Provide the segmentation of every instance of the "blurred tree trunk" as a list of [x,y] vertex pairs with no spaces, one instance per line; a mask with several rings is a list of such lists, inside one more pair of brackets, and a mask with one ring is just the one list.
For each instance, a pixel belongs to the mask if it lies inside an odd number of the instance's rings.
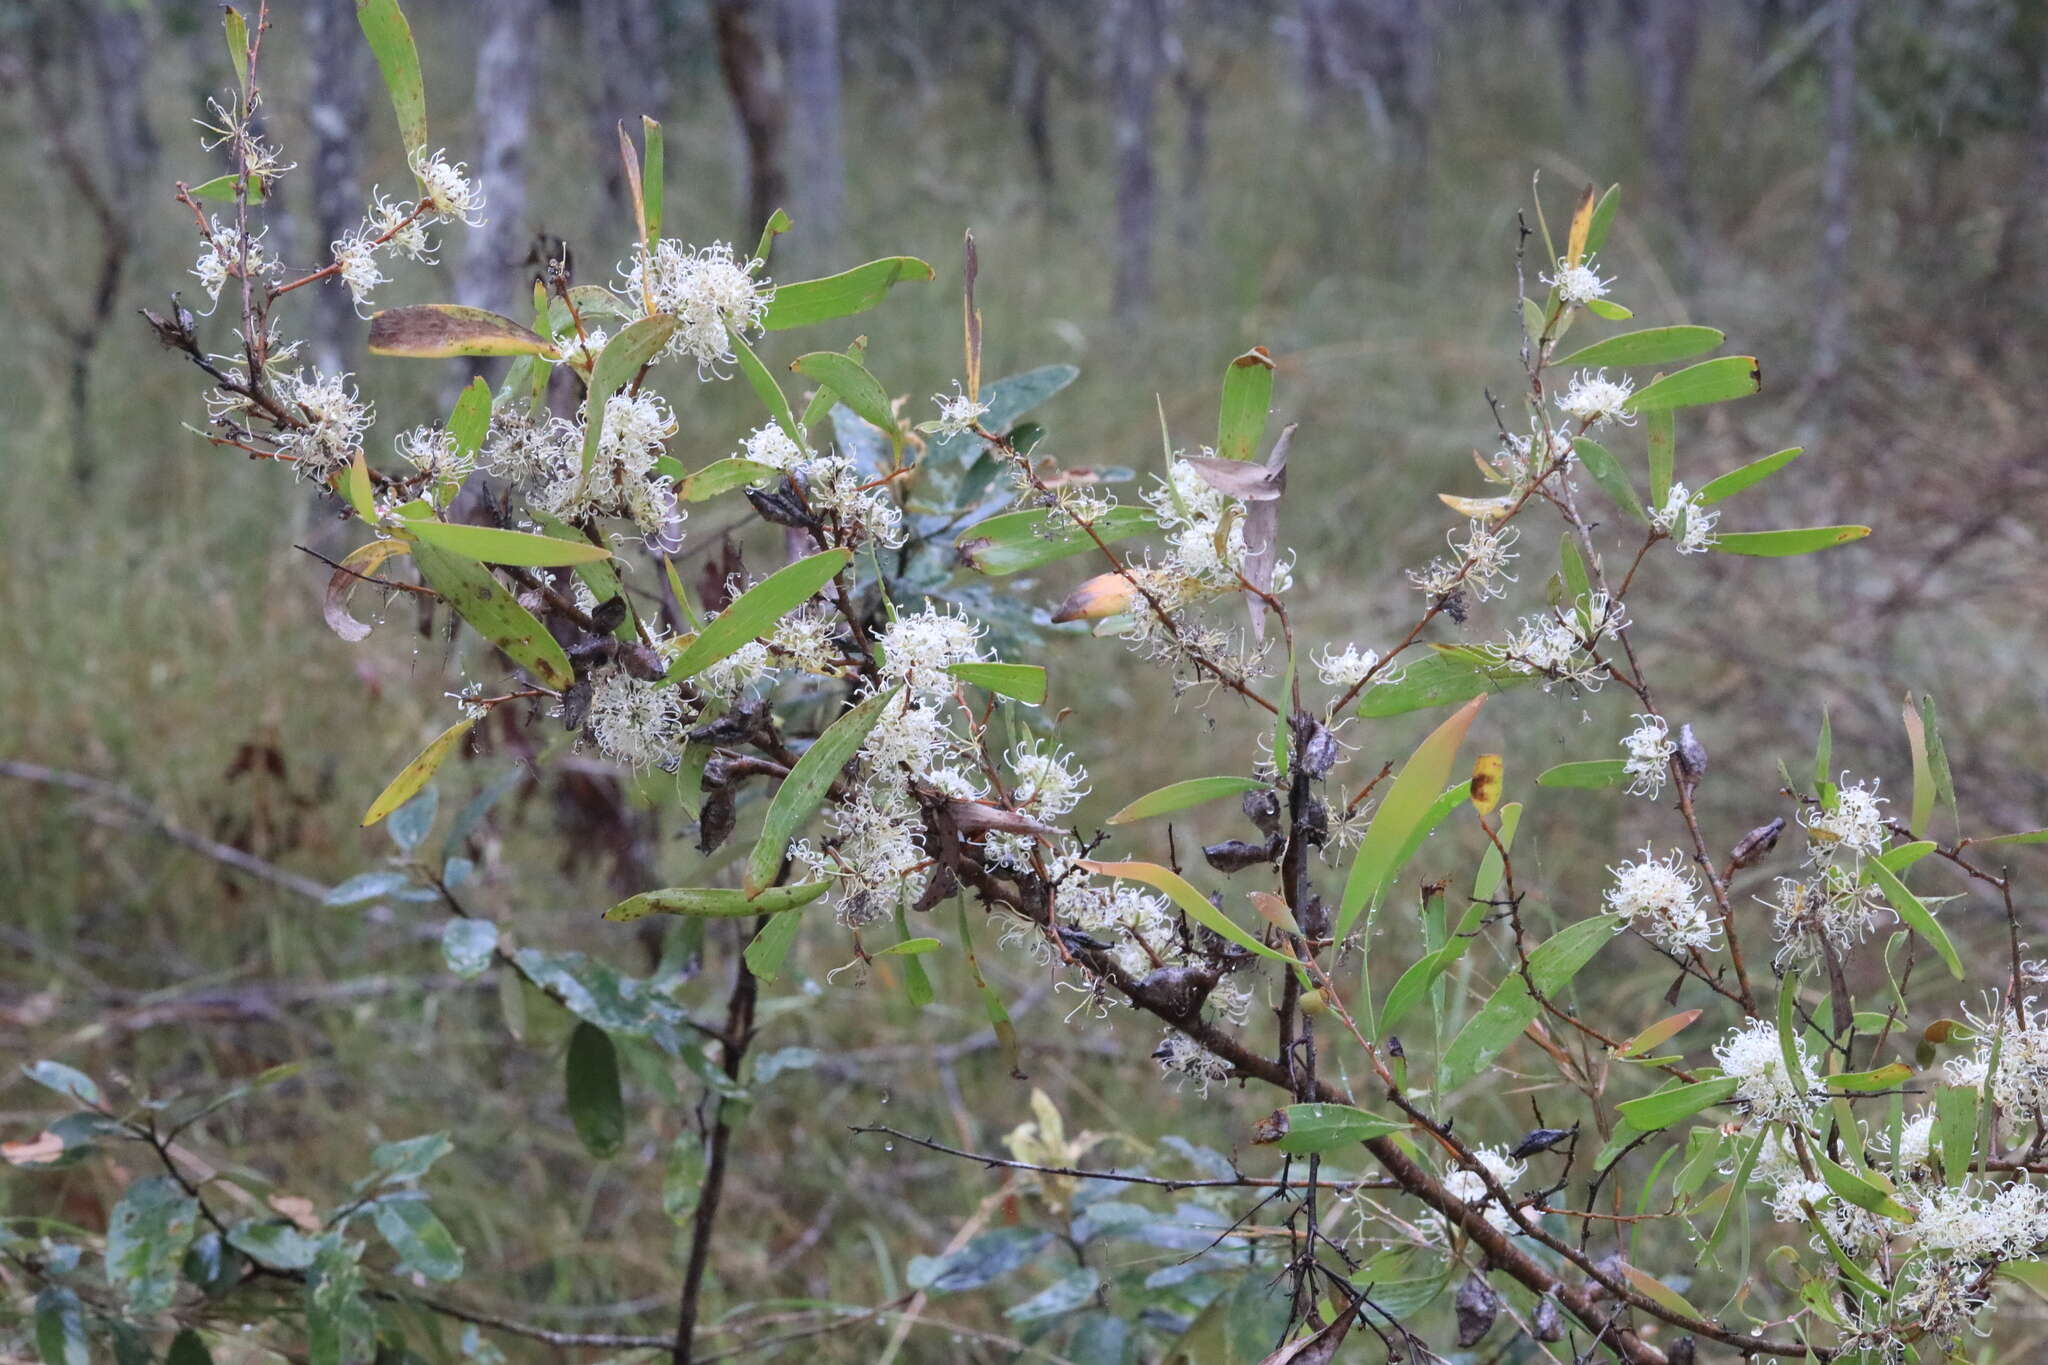
[[[617,126],[622,119],[636,135],[642,115],[661,120],[665,115],[668,95],[667,54],[659,0],[582,0],[584,49],[589,69],[596,77],[595,105],[592,111],[592,135],[607,197],[612,207],[630,224],[631,214],[617,139]],[[632,236],[631,230],[619,231],[621,216],[593,225],[599,239],[617,240]]]
[[2034,83],[2020,170],[2010,183],[2009,207],[1999,239],[1994,264],[1983,291],[1983,304],[2005,311],[2042,284],[2042,272],[2048,265],[2048,220],[2044,220],[2043,208],[2048,205],[2048,11],[2037,6],[2023,15],[2018,34],[2020,48]]
[[1856,31],[1861,9],[1860,0],[1833,0],[1835,11],[1825,54],[1827,87],[1826,144],[1820,184],[1822,233],[1813,372],[1816,384],[1827,385],[1839,376],[1848,333],[1848,264],[1854,203],[1854,160],[1856,139],[1857,57]]
[[1183,249],[1196,249],[1202,237],[1204,195],[1210,156],[1208,123],[1214,92],[1220,84],[1232,50],[1227,44],[1206,62],[1195,55],[1175,34],[1167,46],[1167,59],[1182,119],[1181,155],[1177,190],[1176,235]]
[[[366,210],[360,180],[358,144],[365,119],[367,53],[356,24],[353,0],[308,0],[303,14],[310,57],[306,115],[311,135],[306,194],[314,252],[323,253],[360,223]],[[307,291],[313,319],[309,333],[315,366],[331,374],[351,368],[361,324],[346,288],[317,287]]]
[[736,237],[743,249],[749,246],[786,195],[781,156],[788,111],[783,75],[775,45],[764,37],[763,29],[768,17],[763,0],[712,0],[713,21],[722,75],[733,103],[743,143],[746,220]]
[[790,238],[791,256],[805,274],[824,274],[838,254],[843,228],[845,181],[842,136],[839,0],[781,0],[778,29],[792,118],[790,212],[796,227]]
[[1152,301],[1152,238],[1157,206],[1152,141],[1156,88],[1163,56],[1164,15],[1161,0],[1115,0],[1109,12],[1113,133],[1116,152],[1116,241],[1112,306],[1117,317],[1127,319],[1148,310]]
[[1590,34],[1589,11],[1591,0],[1559,0],[1556,12],[1556,25],[1560,56],[1570,108],[1574,116],[1582,116],[1586,110],[1587,92],[1587,59]]
[[[525,293],[513,271],[527,256],[527,190],[524,148],[529,136],[532,99],[539,82],[541,29],[546,17],[542,0],[494,0],[478,50],[473,104],[478,143],[477,177],[486,192],[488,213],[483,227],[465,233],[457,286],[460,302],[517,316],[522,311]],[[619,165],[615,124],[609,140],[607,165]],[[637,117],[628,120],[628,130],[638,136]]]
[[1012,102],[1021,122],[1044,209],[1054,208],[1057,174],[1051,138],[1049,105],[1053,67],[1035,25],[1013,23]]
[[1643,0],[1633,7],[1636,23],[1634,34],[1640,96],[1647,133],[1653,187],[1662,210],[1672,216],[1689,237],[1696,227],[1689,173],[1690,112],[1690,80],[1698,53],[1700,10],[1695,0]]

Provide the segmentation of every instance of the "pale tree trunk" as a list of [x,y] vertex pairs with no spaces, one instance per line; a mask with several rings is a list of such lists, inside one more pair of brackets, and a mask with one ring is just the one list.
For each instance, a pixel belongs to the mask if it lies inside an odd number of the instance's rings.
[[1690,109],[1690,81],[1698,50],[1700,10],[1695,0],[1642,0],[1634,7],[1636,60],[1644,118],[1646,122],[1653,188],[1662,211],[1672,216],[1689,237],[1696,224],[1689,177]]
[[743,163],[742,184],[746,218],[734,238],[744,246],[750,245],[787,193],[782,168],[782,144],[788,118],[787,99],[779,56],[766,30],[769,17],[761,0],[712,0],[712,14],[721,72],[732,101],[742,143]]
[[792,262],[807,274],[823,274],[838,256],[843,228],[845,185],[842,132],[839,0],[780,0],[779,38],[789,94],[791,179],[788,209],[796,227],[787,240]]
[[[668,63],[659,0],[582,0],[584,52],[597,79],[592,125],[597,167],[602,168],[604,188],[613,208],[630,220],[631,213],[617,138],[617,126],[622,119],[637,138],[642,116],[664,119],[668,92]],[[632,234],[619,232],[616,218],[595,225],[600,240],[619,240]]]
[[1844,362],[1848,331],[1848,266],[1854,203],[1854,162],[1856,145],[1857,55],[1856,31],[1861,9],[1860,0],[1834,0],[1835,12],[1825,55],[1827,85],[1826,144],[1820,185],[1822,233],[1813,371],[1815,381],[1824,387],[1839,376]]
[[[305,176],[311,254],[324,259],[333,242],[359,227],[366,208],[360,180],[360,140],[366,115],[367,59],[351,0],[306,0],[303,17],[310,60],[306,114],[311,136]],[[306,290],[311,311],[310,340],[315,367],[329,374],[353,368],[363,327],[348,289],[331,284]]]
[[1162,63],[1163,15],[1161,0],[1114,0],[1110,13],[1111,78],[1116,172],[1116,241],[1112,306],[1117,317],[1129,319],[1146,311],[1152,302],[1152,243],[1157,198],[1152,142],[1156,87]]
[[[484,226],[466,232],[458,272],[458,297],[463,303],[517,316],[531,310],[517,269],[527,254],[527,188],[524,149],[529,137],[532,99],[539,83],[539,57],[545,13],[542,0],[494,0],[478,51],[474,95],[474,113],[478,139],[477,176],[486,194],[487,212]],[[618,164],[616,131],[610,138],[610,163]],[[629,131],[638,139],[638,116],[628,120]]]

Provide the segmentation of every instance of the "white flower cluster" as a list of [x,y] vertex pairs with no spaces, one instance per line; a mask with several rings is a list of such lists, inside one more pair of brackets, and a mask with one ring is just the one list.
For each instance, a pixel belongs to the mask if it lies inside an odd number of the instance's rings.
[[1706,505],[1681,482],[1673,482],[1663,505],[1650,511],[1650,519],[1654,530],[1673,538],[1677,551],[1682,554],[1704,553],[1718,541],[1714,530],[1721,514],[1706,510]]
[[1593,300],[1605,297],[1613,281],[1611,277],[1603,280],[1597,273],[1593,259],[1588,257],[1575,265],[1562,258],[1558,261],[1555,273],[1540,276],[1542,282],[1556,289],[1561,302],[1567,305],[1582,305]]
[[667,400],[645,388],[637,394],[617,394],[605,405],[597,450],[588,472],[582,467],[587,415],[580,413],[578,422],[506,413],[496,418],[483,455],[486,469],[517,484],[529,507],[571,523],[611,517],[631,521],[649,541],[664,540],[672,546],[684,511],[676,504],[673,479],[656,468],[678,426]]
[[[1336,653],[1332,646],[1325,646],[1321,657],[1311,656],[1320,682],[1327,687],[1348,689],[1362,683],[1380,663],[1379,652],[1347,643],[1342,653]],[[1399,669],[1383,672],[1378,681],[1387,682],[1394,681]]]
[[1200,1095],[1206,1098],[1212,1086],[1229,1079],[1232,1073],[1230,1064],[1192,1039],[1176,1031],[1168,1031],[1153,1056],[1164,1072],[1175,1077],[1181,1085],[1193,1079]]
[[[1969,1056],[1950,1059],[1944,1070],[1949,1083],[1979,1090],[1997,1106],[2009,1133],[2048,1108],[2048,1014],[2037,1010],[2032,996],[2011,1007],[1990,1003],[1982,1016],[1972,1011],[1964,1012],[1974,1034],[1974,1048]],[[1996,1070],[1991,1066],[1994,1047],[1997,1053]]]
[[200,282],[210,301],[217,303],[222,289],[229,279],[246,276],[252,280],[259,280],[277,270],[279,264],[267,256],[261,240],[268,228],[250,234],[245,244],[240,230],[232,225],[223,225],[216,216],[211,221],[204,247],[191,272]]
[[942,440],[971,432],[989,410],[988,405],[971,398],[956,383],[956,393],[949,395],[941,393],[932,397],[939,414],[936,420],[921,424],[919,429]]
[[[1462,1167],[1445,1174],[1442,1184],[1446,1191],[1481,1212],[1488,1223],[1503,1233],[1514,1234],[1517,1229],[1511,1213],[1488,1190],[1486,1180],[1477,1172]],[[1498,1147],[1484,1146],[1473,1149],[1472,1155],[1497,1185],[1511,1194],[1526,1172],[1526,1164],[1510,1157]],[[1443,1221],[1440,1215],[1433,1220],[1436,1226],[1442,1229]]]
[[1764,1122],[1799,1119],[1811,1106],[1821,1085],[1814,1060],[1808,1056],[1803,1040],[1792,1040],[1800,1071],[1796,1077],[1788,1070],[1786,1055],[1775,1024],[1753,1018],[1714,1046],[1714,1055],[1725,1074],[1738,1080],[1736,1097],[1753,1117]]
[[902,512],[886,486],[864,478],[852,458],[836,453],[815,453],[801,446],[773,421],[744,437],[738,457],[788,473],[811,513],[836,525],[841,534],[853,542],[872,541],[888,548],[903,543]]
[[1802,809],[1799,816],[1807,837],[1807,871],[1798,877],[1779,877],[1771,901],[1774,934],[1780,945],[1776,961],[1780,967],[1821,957],[1827,945],[1841,953],[1865,942],[1889,907],[1880,888],[1867,881],[1865,863],[1883,852],[1890,837],[1876,784],[1849,783],[1847,773],[1824,802]]
[[1830,803],[1802,809],[1800,817],[1808,838],[1808,861],[1813,864],[1853,865],[1865,857],[1875,857],[1883,852],[1890,838],[1884,813],[1880,809],[1887,799],[1877,795],[1878,782],[1874,780],[1868,785],[1848,783],[1845,771]]
[[1512,548],[1519,537],[1519,527],[1496,528],[1478,519],[1470,521],[1465,542],[1459,545],[1454,530],[1445,536],[1454,554],[1449,558],[1438,556],[1422,569],[1407,571],[1411,584],[1434,602],[1463,591],[1482,601],[1505,596],[1506,585],[1518,581],[1506,571],[1508,564],[1517,557]]
[[1626,608],[1603,592],[1594,591],[1581,596],[1568,611],[1556,610],[1547,615],[1522,618],[1504,643],[1481,646],[1495,664],[1518,672],[1544,675],[1547,689],[1559,681],[1587,692],[1598,691],[1607,676],[1606,667],[1590,654],[1600,640],[1628,628]]
[[1616,878],[1604,897],[1609,910],[1658,947],[1680,956],[1692,950],[1711,951],[1716,947],[1721,926],[1703,902],[1697,873],[1682,853],[1675,850],[1661,861],[1645,846],[1641,861],[1625,861],[1618,867],[1608,869]]
[[1616,380],[1608,380],[1603,369],[1592,373],[1582,371],[1574,375],[1565,392],[1557,397],[1555,406],[1585,429],[1597,429],[1612,422],[1633,426],[1637,415],[1627,406],[1634,393],[1634,382],[1625,376]]
[[1669,774],[1670,762],[1676,751],[1676,743],[1670,735],[1667,722],[1660,715],[1638,714],[1634,718],[1639,724],[1621,743],[1627,754],[1623,770],[1630,781],[1626,792],[1653,800],[1658,798]]
[[277,398],[302,425],[279,429],[275,439],[280,453],[297,461],[296,470],[301,477],[322,479],[352,463],[375,412],[347,382],[349,375],[326,376],[301,370],[274,376],[272,383]]
[[409,162],[421,189],[419,205],[424,214],[438,221],[455,220],[475,228],[483,223],[484,196],[480,187],[468,176],[465,163],[449,162],[444,149],[429,153],[422,147],[414,151]]
[[672,772],[679,764],[689,721],[678,688],[663,683],[640,680],[616,664],[607,666],[593,677],[587,720],[590,733],[604,754],[637,770],[658,767]]
[[731,336],[757,335],[775,290],[771,282],[754,276],[763,263],[759,259],[740,261],[729,243],[719,242],[698,249],[673,238],[656,242],[651,253],[637,252],[630,265],[619,267],[625,281],[618,292],[633,317],[667,313],[677,318],[676,330],[660,355],[664,358],[688,355],[696,361],[700,378],[718,373],[718,366],[735,362]]
[[[1142,496],[1169,538],[1169,547],[1159,563],[1132,566],[1132,576],[1168,614],[1239,589],[1250,551],[1245,539],[1246,503],[1209,484],[1197,467],[1176,456],[1165,478],[1159,478]],[[1126,638],[1149,641],[1158,624],[1150,611],[1141,606],[1133,611]],[[1285,592],[1292,584],[1291,566],[1284,560],[1274,566],[1271,592]],[[1214,452],[1204,447],[1201,455],[1212,459]]]
[[1482,473],[1493,481],[1509,485],[1510,496],[1519,496],[1540,480],[1556,470],[1568,467],[1575,455],[1570,431],[1539,421],[1532,424],[1530,434],[1526,436],[1504,435],[1500,447],[1482,462]]

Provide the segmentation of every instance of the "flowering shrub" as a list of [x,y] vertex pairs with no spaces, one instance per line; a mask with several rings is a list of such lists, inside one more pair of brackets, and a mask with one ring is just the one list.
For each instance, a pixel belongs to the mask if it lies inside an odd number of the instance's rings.
[[[446,1138],[378,1145],[358,1186],[327,1209],[253,1197],[243,1175],[194,1172],[178,1136],[277,1074],[222,1094],[171,1100],[43,1061],[28,1070],[72,1108],[8,1159],[51,1168],[130,1148],[145,1153],[102,1237],[57,1230],[0,1244],[38,1286],[35,1335],[46,1360],[172,1335],[173,1360],[202,1360],[231,1306],[288,1287],[295,1310],[271,1330],[323,1365],[404,1350],[402,1303],[465,1320],[464,1355],[491,1356],[490,1333],[692,1357],[719,1204],[759,1061],[756,1010],[800,935],[837,945],[858,981],[886,957],[919,1007],[942,972],[971,981],[1015,1067],[1017,1036],[976,955],[977,930],[1066,991],[1073,1018],[1142,1015],[1157,1032],[1150,1079],[1244,1106],[1240,1160],[1181,1143],[1194,1169],[1084,1166],[1101,1135],[1073,1135],[1042,1092],[1003,1155],[902,1140],[1022,1172],[1028,1212],[908,1269],[913,1293],[978,1290],[1030,1267],[1060,1230],[1081,1263],[1007,1311],[1020,1333],[1062,1358],[1320,1361],[1367,1337],[1401,1360],[1525,1336],[1531,1357],[1659,1362],[1742,1357],[1936,1361],[1988,1331],[2001,1283],[2046,1288],[2048,1019],[2035,1005],[2008,873],[1981,850],[2048,834],[1937,837],[1936,805],[1957,806],[1931,703],[1904,712],[1915,765],[1904,803],[1835,769],[1826,728],[1810,775],[1780,774],[1786,814],[1731,840],[1695,808],[1710,755],[1633,645],[1630,594],[1652,554],[1779,556],[1825,551],[1867,528],[1722,529],[1722,505],[1793,462],[1788,449],[1693,485],[1677,473],[1680,415],[1757,391],[1760,369],[1707,326],[1648,327],[1567,345],[1574,329],[1630,319],[1597,264],[1618,199],[1586,190],[1557,242],[1538,213],[1543,294],[1522,300],[1523,404],[1476,463],[1490,495],[1449,494],[1448,551],[1412,572],[1415,616],[1372,639],[1302,640],[1280,530],[1293,428],[1267,436],[1275,363],[1259,348],[1229,363],[1214,446],[1175,446],[1141,483],[1047,459],[1033,412],[1074,378],[1063,366],[985,381],[969,239],[963,377],[921,423],[903,415],[858,343],[795,358],[800,406],[755,349],[769,334],[854,316],[932,268],[897,256],[814,281],[771,278],[776,218],[751,252],[666,238],[659,126],[622,143],[639,240],[610,280],[582,284],[557,263],[535,285],[530,323],[452,304],[392,306],[368,316],[380,355],[513,357],[498,387],[476,378],[444,421],[397,430],[384,457],[375,408],[347,377],[308,370],[282,316],[301,287],[343,288],[369,310],[392,258],[431,259],[437,233],[480,223],[488,191],[428,141],[418,59],[392,0],[359,3],[409,149],[412,198],[377,197],[325,265],[297,274],[263,249],[262,191],[291,168],[255,132],[261,30],[228,11],[238,82],[212,129],[235,171],[179,193],[201,241],[192,275],[237,327],[152,316],[158,335],[207,375],[208,436],[337,495],[369,538],[335,567],[325,615],[345,640],[372,633],[347,607],[364,580],[405,587],[464,621],[476,640],[449,725],[367,805],[400,854],[329,897],[439,905],[449,970],[520,977],[579,1020],[567,1051],[567,1103],[585,1147],[604,1157],[624,1142],[620,1045],[646,1046],[693,1074],[710,1116],[669,1160],[674,1212],[691,1234],[674,1331],[575,1335],[463,1312],[425,1288],[460,1277],[465,1258],[421,1187]],[[629,976],[595,956],[514,946],[466,900],[463,843],[494,795],[469,803],[432,857],[436,775],[486,717],[504,715],[669,784],[709,855],[747,831],[738,875],[637,893],[605,912],[606,927],[659,914],[748,925],[721,1017],[686,975]],[[1106,830],[1076,824],[1079,803],[1116,785],[1046,722],[1047,670],[1020,658],[1064,622],[1138,653],[1175,698],[1231,699],[1257,723],[1257,763],[1118,799]],[[1532,684],[1573,709],[1614,704],[1633,724],[1619,750],[1549,768],[1530,792],[1609,791],[1668,815],[1667,838],[1615,863],[1598,906],[1552,904],[1516,850],[1508,755],[1459,756],[1488,696]],[[744,500],[798,552],[692,600],[673,564],[692,504]],[[1904,881],[1923,863],[2002,906],[2010,947],[1976,1002],[1936,906]],[[760,398],[766,419],[695,471],[671,454],[693,387],[738,378]],[[1246,834],[1163,864],[1137,855],[1147,821],[1234,800]],[[1675,974],[1666,1005],[1588,988],[1586,970],[1628,936]],[[1355,771],[1361,734],[1386,717],[1453,708],[1403,764]],[[1070,559],[1099,567],[1048,614],[1000,588],[1004,579]],[[1123,1236],[1187,1251],[1183,1265],[1146,1276],[1086,1250]],[[1477,867],[1448,869],[1432,831],[1464,826],[1481,840]],[[1503,1126],[1502,1078],[1526,1093],[1532,1125]],[[1559,529],[1555,572],[1528,572],[1544,523]],[[1218,1248],[1253,1211],[1275,1235]],[[1135,1201],[1151,1190],[1195,1195],[1168,1215]],[[1602,443],[1641,438],[1640,462]]]

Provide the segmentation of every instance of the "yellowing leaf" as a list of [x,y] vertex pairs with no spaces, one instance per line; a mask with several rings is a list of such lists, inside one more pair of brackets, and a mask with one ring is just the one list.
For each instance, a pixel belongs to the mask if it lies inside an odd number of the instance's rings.
[[1471,804],[1481,816],[1490,814],[1498,803],[1501,793],[1504,767],[1502,756],[1498,754],[1484,754],[1476,758],[1469,786]]
[[1448,718],[1422,742],[1394,780],[1366,832],[1347,879],[1335,929],[1336,937],[1347,935],[1358,916],[1400,870],[1396,862],[1411,833],[1427,815],[1449,779],[1457,749],[1485,701],[1484,695],[1473,698]]
[[363,827],[375,825],[418,793],[439,767],[457,750],[467,733],[476,723],[477,717],[465,717],[436,737],[391,782],[371,804],[360,822]]
[[372,315],[367,347],[372,354],[424,358],[550,354],[554,348],[547,340],[513,320],[483,309],[453,304],[433,304],[381,310]]

